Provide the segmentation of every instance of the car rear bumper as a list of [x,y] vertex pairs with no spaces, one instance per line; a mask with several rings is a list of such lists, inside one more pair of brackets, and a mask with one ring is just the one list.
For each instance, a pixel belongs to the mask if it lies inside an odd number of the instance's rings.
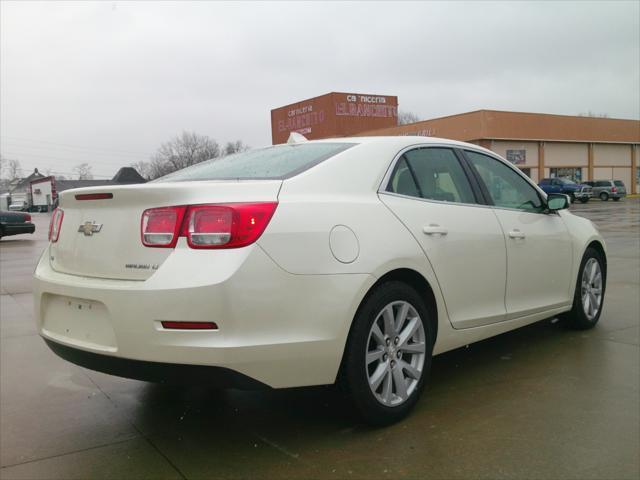
[[[228,369],[274,388],[324,384],[335,382],[351,321],[361,298],[375,279],[368,274],[292,275],[283,270],[255,243],[243,252],[238,248],[233,261],[222,262],[209,251],[177,251],[171,254],[197,255],[198,270],[184,268],[184,261],[166,262],[146,281],[91,278],[57,272],[50,267],[49,249],[45,250],[34,275],[34,295],[35,315],[39,332],[48,341],[72,349],[99,355],[103,363],[113,362],[116,366],[111,369],[118,376],[122,360],[221,368]],[[215,322],[220,327],[216,330],[170,330],[162,327],[161,321]]]
[[268,388],[268,386],[251,378],[227,368],[208,366],[142,361],[95,353],[63,345],[45,338],[45,342],[56,355],[76,365],[107,374],[138,380],[174,385],[210,385],[225,388],[252,389],[261,389]]
[[27,234],[27,233],[31,234],[35,232],[35,225],[32,223],[25,223],[13,224],[9,223],[2,226],[2,236],[7,236],[21,234]]

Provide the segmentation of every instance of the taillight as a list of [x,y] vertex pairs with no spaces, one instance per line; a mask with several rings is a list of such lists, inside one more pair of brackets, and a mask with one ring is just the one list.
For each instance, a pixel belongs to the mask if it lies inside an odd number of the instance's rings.
[[612,192],[613,193],[617,193],[617,187],[615,186],[613,186],[611,190]]
[[141,234],[142,242],[145,246],[170,248],[175,247],[179,234],[186,207],[181,206],[177,207],[168,207],[148,209],[143,212],[141,224]]
[[145,246],[175,248],[178,236],[186,236],[189,247],[197,249],[236,248],[247,246],[255,242],[265,230],[277,206],[277,202],[265,202],[263,203],[246,203],[184,206],[159,208],[147,210],[143,213],[142,224],[142,241]]
[[24,221],[26,222],[30,222],[32,219],[31,215],[29,214],[24,214]]
[[53,243],[57,242],[59,237],[61,226],[63,220],[64,214],[63,210],[61,208],[57,208],[53,211],[50,223],[48,237],[49,241]]
[[188,244],[192,248],[237,248],[246,246],[255,242],[265,230],[278,204],[270,201],[269,203],[242,203],[234,204],[189,206],[183,234],[187,237]]

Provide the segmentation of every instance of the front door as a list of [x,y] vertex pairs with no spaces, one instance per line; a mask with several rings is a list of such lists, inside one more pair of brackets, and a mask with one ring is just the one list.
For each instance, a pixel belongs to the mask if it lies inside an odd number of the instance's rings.
[[407,227],[420,244],[433,268],[445,301],[448,315],[454,328],[467,328],[502,321],[506,316],[505,302],[506,260],[504,239],[501,227],[491,207],[478,204],[470,181],[458,158],[450,148],[415,148],[405,153],[396,163],[385,194],[380,195],[381,199]]
[[507,252],[507,279],[505,300],[508,318],[515,318],[542,311],[570,303],[572,299],[570,290],[573,255],[570,235],[560,215],[556,213],[544,213],[544,205],[536,189],[513,169],[497,159],[477,152],[465,151],[466,156],[486,187],[486,191],[494,205],[494,212],[504,232]]

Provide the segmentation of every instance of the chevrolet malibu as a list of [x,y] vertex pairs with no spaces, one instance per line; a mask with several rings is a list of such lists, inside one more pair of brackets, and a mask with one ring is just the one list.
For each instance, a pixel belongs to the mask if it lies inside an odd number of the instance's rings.
[[242,388],[263,387],[279,388],[341,383],[364,419],[378,425],[400,420],[416,404],[427,380],[433,356],[547,318],[559,316],[568,327],[587,330],[598,322],[603,305],[607,267],[604,241],[590,221],[570,214],[566,195],[546,194],[516,168],[492,152],[475,145],[439,139],[404,136],[301,141],[241,153],[181,170],[145,185],[94,187],[63,192],[50,224],[50,241],[36,268],[34,279],[35,310],[39,333],[57,355],[79,365],[115,375],[158,382],[195,382]]

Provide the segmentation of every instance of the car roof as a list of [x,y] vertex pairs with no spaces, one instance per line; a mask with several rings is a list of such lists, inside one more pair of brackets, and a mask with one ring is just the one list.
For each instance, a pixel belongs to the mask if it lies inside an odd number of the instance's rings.
[[402,148],[418,144],[449,145],[453,147],[468,148],[485,151],[494,155],[496,153],[478,145],[460,141],[436,137],[401,135],[403,136],[380,136],[346,137],[337,137],[315,140],[309,140],[309,143],[342,142],[361,144],[369,144],[382,143],[395,146]]

